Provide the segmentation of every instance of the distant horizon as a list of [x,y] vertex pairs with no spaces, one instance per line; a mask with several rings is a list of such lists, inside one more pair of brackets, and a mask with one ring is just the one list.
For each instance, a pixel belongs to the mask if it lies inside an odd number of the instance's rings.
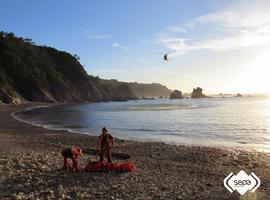
[[[67,1],[55,1],[38,2],[31,0],[24,2],[16,0],[11,0],[2,3],[0,10],[1,29],[6,32],[12,32],[19,37],[30,38],[39,45],[45,45],[77,55],[88,74],[106,79],[116,79],[121,81],[147,83],[159,83],[171,89],[178,89],[185,93],[191,91],[195,87],[200,87],[204,89],[204,93],[209,94],[227,93],[270,94],[269,80],[270,34],[270,1],[264,0],[236,0],[222,1],[206,0],[202,1],[188,0],[181,1],[173,0],[168,3],[162,0],[155,0],[130,2],[86,1],[77,2]],[[168,52],[169,62],[164,61],[162,56]]]
[[[239,93],[239,94],[244,95],[255,95],[262,96],[260,95],[266,96],[270,96],[270,93],[256,92],[248,93],[250,92],[240,92],[242,91],[228,92],[221,91],[219,92],[212,92],[208,93],[204,91],[207,91],[207,88],[204,88],[200,87],[203,89],[203,93],[210,95],[218,95],[222,93],[224,95],[235,95]],[[104,78],[99,76],[99,78],[109,80],[116,80],[122,82],[136,83],[147,84],[160,84],[167,87],[169,89],[173,91],[174,90],[178,90],[182,92],[183,94],[187,93],[191,94],[193,89],[201,86],[197,86],[191,87],[191,90],[189,91],[184,91],[180,88],[171,88],[166,85],[159,82],[139,82],[135,80],[136,81],[128,81],[116,79],[110,78]],[[90,74],[88,75],[93,75],[91,74]]]

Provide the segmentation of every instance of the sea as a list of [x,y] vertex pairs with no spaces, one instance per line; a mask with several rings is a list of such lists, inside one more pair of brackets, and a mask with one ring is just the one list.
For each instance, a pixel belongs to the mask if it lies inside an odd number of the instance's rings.
[[270,152],[270,98],[264,97],[232,97],[224,98],[218,97],[216,98],[190,99],[178,99],[132,100],[125,102],[108,102],[81,104],[66,104],[46,107],[44,106],[29,108],[20,112],[14,113],[14,117],[22,121],[35,125],[50,129],[59,130],[67,130],[70,132],[87,134],[92,135],[100,135],[102,127],[107,127],[112,135],[122,139],[129,139],[139,141],[154,141],[163,142],[176,145],[196,145],[248,150],[249,151],[259,151]]

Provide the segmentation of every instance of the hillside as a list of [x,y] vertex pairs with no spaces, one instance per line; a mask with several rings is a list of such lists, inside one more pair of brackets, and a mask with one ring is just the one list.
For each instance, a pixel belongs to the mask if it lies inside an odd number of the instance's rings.
[[89,77],[75,56],[73,56],[66,52],[60,51],[50,47],[34,45],[30,39],[26,39],[15,37],[14,34],[1,32],[0,35],[0,99],[4,102],[9,103],[11,102],[18,103],[23,99],[30,101],[43,101],[52,102],[61,101],[59,102],[72,101],[80,102],[87,101],[100,101],[107,98],[104,88],[100,85],[97,79],[93,77]]
[[[128,83],[124,82],[121,83],[116,85],[117,84],[109,84],[111,82],[106,80],[102,80],[101,79],[99,80],[101,84],[105,89],[105,90],[110,98],[109,100],[116,101],[124,101],[134,99],[138,99],[139,97],[135,95],[131,88],[130,87]],[[104,84],[104,81],[107,83],[109,83],[108,84]]]
[[125,85],[130,88],[131,94],[139,98],[145,97],[149,98],[156,97],[160,97],[160,96],[164,97],[168,97],[172,91],[165,86],[162,85],[158,83],[153,83],[149,84],[133,82],[122,82],[114,79],[108,80],[103,80],[101,79],[100,81],[102,85],[111,89],[112,90],[117,90],[117,88],[123,85]]
[[39,46],[34,44],[31,39],[17,37],[12,33],[0,32],[0,102],[18,104],[24,101],[59,102],[92,102],[114,100],[120,101],[139,98],[137,97],[148,97],[167,96],[170,92],[166,87],[159,84],[148,84],[128,83],[111,80],[102,80],[87,74],[80,62],[78,56],[46,46]]

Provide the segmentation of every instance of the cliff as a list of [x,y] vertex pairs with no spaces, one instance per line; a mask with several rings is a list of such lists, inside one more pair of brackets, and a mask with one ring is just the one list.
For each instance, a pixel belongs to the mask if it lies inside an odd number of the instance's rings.
[[35,45],[30,39],[26,39],[15,37],[14,34],[1,32],[0,35],[0,98],[3,102],[16,104],[23,100],[34,101],[56,102],[58,101],[63,102],[67,101],[70,102],[74,101],[78,102],[91,101],[101,101],[107,98],[106,92],[97,79],[88,75],[79,62],[77,57],[63,51],[59,51],[53,48]]
[[87,74],[80,62],[78,56],[46,46],[39,46],[34,44],[31,39],[17,37],[12,33],[0,32],[0,102],[18,104],[24,101],[57,102],[91,102],[115,100],[122,101],[132,99],[136,99],[143,96],[148,97],[169,96],[170,90],[159,84],[147,84],[120,82],[116,80],[102,80]]
[[109,85],[103,85],[104,88],[106,88],[106,92],[107,92],[109,96],[109,100],[116,101],[124,101],[134,99],[138,99],[138,98],[133,92],[129,86],[128,83],[124,83],[124,82],[118,85],[113,85],[107,84]]
[[170,96],[171,90],[164,86],[158,83],[153,83],[149,84],[133,82],[122,82],[114,79],[108,80],[100,79],[100,83],[105,87],[110,88],[110,90],[114,90],[117,91],[119,87],[120,86],[124,84],[125,84],[127,88],[128,86],[131,93],[130,95],[139,98],[156,98],[161,96],[166,97]]

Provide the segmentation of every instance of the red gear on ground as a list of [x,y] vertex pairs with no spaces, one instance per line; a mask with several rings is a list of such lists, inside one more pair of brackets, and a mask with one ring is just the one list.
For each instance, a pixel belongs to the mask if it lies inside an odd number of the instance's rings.
[[117,163],[99,162],[89,162],[84,169],[85,172],[107,172],[111,171],[118,172],[130,172],[136,169],[135,165],[133,163],[127,162],[121,163]]

